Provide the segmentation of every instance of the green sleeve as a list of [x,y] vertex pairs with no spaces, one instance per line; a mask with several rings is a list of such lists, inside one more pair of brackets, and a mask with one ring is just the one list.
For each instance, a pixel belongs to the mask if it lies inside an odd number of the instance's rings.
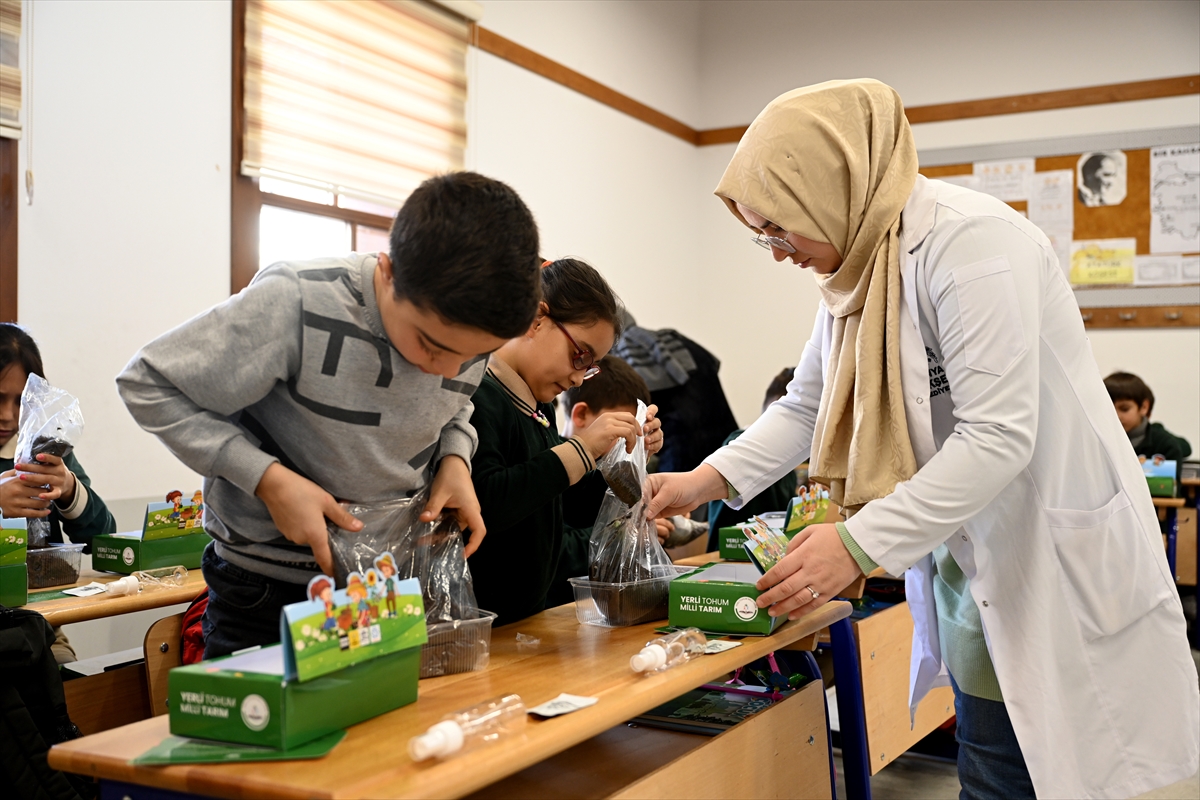
[[880,566],[875,562],[864,552],[851,535],[843,522],[837,522],[836,527],[837,531],[843,543],[862,571],[864,575],[869,574]]
[[88,475],[72,452],[64,460],[64,464],[87,489],[88,501],[82,514],[74,519],[65,519],[55,510],[55,516],[60,524],[62,532],[74,543],[82,543],[90,545],[91,539],[96,535],[116,532],[116,522],[103,500],[93,488]]

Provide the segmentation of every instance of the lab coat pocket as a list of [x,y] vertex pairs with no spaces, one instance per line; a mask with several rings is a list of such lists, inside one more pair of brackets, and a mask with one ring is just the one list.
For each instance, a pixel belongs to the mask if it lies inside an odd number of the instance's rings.
[[1090,641],[1119,632],[1171,597],[1155,561],[1156,556],[1143,533],[1130,499],[1123,491],[1102,508],[1091,511],[1044,509],[1060,565],[1067,599],[1079,620],[1085,641]]
[[959,307],[959,321],[961,326],[966,365],[971,369],[999,376],[1027,349],[1014,277],[1006,257],[994,257],[987,260],[955,269],[953,274]]

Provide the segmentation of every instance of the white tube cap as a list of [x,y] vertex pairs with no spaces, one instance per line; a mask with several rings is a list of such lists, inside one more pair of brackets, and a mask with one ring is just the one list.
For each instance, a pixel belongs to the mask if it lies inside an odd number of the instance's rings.
[[119,596],[137,594],[141,588],[138,580],[135,576],[129,575],[106,584],[105,589],[106,593]]
[[630,659],[630,667],[635,672],[651,671],[662,667],[666,662],[666,651],[660,644],[649,644]]
[[424,734],[411,739],[408,746],[410,757],[415,761],[421,761],[433,757],[443,757],[454,753],[462,748],[464,739],[463,732],[460,726],[452,720],[445,720],[434,725]]

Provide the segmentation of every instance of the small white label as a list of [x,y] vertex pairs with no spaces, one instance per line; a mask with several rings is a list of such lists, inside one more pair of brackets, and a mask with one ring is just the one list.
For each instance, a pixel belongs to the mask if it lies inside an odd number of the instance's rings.
[[124,547],[122,554],[122,559],[125,565],[130,566],[134,563],[135,555],[133,549],[130,547]]
[[573,712],[591,706],[598,702],[598,698],[577,696],[564,693],[552,700],[530,709],[528,713],[543,717],[551,717]]
[[748,621],[753,620],[757,615],[759,610],[756,604],[755,599],[747,596],[742,596],[735,602],[734,609],[736,614],[741,620]]
[[80,597],[85,597],[106,592],[104,584],[93,582],[87,585],[63,590],[64,594]]
[[718,653],[741,646],[743,642],[739,642],[724,640],[713,640],[707,642],[705,649],[705,654],[714,654]]
[[270,711],[269,706],[263,697],[257,694],[252,694],[245,697],[241,705],[241,717],[245,725],[253,731],[261,731],[267,727],[270,719]]

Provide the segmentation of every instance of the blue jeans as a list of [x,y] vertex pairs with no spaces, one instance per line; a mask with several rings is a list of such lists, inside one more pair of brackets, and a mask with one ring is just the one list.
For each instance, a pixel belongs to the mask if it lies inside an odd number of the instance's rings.
[[284,605],[307,600],[306,585],[288,583],[254,573],[225,560],[215,553],[215,544],[209,543],[202,556],[202,571],[208,587],[209,601],[202,620],[202,627],[205,643],[204,659],[223,656],[248,647],[269,645],[280,641],[280,616]]
[[956,738],[958,745],[958,771],[961,788],[959,800],[1016,800],[1020,798],[1035,798],[1034,788],[1004,703],[984,699],[963,693],[952,679],[957,719]]

